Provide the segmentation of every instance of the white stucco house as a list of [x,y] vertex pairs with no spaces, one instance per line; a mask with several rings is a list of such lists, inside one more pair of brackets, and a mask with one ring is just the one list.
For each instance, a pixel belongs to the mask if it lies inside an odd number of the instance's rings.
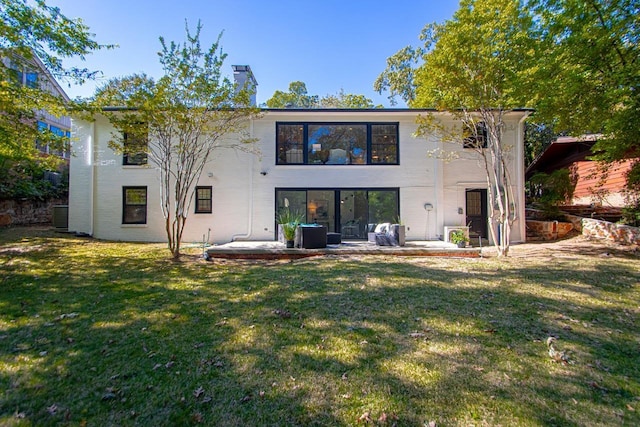
[[[445,227],[470,225],[472,235],[490,238],[487,231],[488,206],[487,185],[484,170],[476,154],[460,145],[442,142],[437,136],[415,137],[417,116],[431,111],[408,109],[264,109],[261,117],[247,121],[247,126],[259,155],[228,148],[234,145],[233,136],[216,151],[198,183],[182,242],[222,243],[237,240],[275,240],[277,231],[276,214],[286,207],[303,214],[305,222],[327,225],[329,231],[342,233],[342,239],[367,239],[367,224],[400,221],[405,225],[407,240],[434,240],[444,238]],[[158,173],[151,165],[134,161],[107,147],[112,133],[117,131],[104,116],[96,115],[94,121],[74,120],[70,179],[69,230],[86,233],[100,239],[155,242],[167,241],[161,212]],[[528,109],[506,113],[504,138],[510,148],[508,156],[517,202],[517,219],[512,228],[512,242],[525,241],[524,198],[524,120],[529,114]],[[452,127],[455,123],[453,117],[438,113],[443,121]],[[436,149],[451,155],[430,156]]]

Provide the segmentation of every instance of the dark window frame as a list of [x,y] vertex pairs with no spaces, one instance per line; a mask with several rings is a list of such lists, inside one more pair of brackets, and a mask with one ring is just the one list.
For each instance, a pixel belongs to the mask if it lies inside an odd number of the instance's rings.
[[[195,199],[195,214],[212,214],[213,196],[213,186],[196,186],[194,195]],[[209,198],[199,198],[199,190],[208,190],[209,194]],[[208,208],[202,209],[200,205],[201,201],[208,201]]]
[[[139,141],[136,139],[131,138],[133,140],[129,141],[130,134],[125,131],[123,134],[123,166],[143,166],[148,164],[148,155],[146,151],[140,151],[133,153],[129,153],[127,147],[134,144],[140,146],[144,146],[148,147],[148,137],[144,137],[144,141]],[[144,126],[146,129],[146,124],[142,123],[136,123],[135,126]]]
[[[296,121],[294,122],[276,122],[276,142],[275,146],[276,160],[276,165],[291,166],[295,165],[316,166],[369,166],[400,165],[400,155],[399,122],[342,122],[320,121],[316,122],[308,121]],[[308,148],[309,140],[309,125],[318,126],[366,126],[366,158],[364,163],[348,163],[344,164],[334,163],[311,163],[309,157],[309,152]],[[372,127],[378,125],[395,126],[395,157],[395,161],[391,162],[374,162],[373,155],[373,134]],[[286,156],[283,162],[283,158],[279,154],[284,148],[279,140],[279,126],[303,126],[303,139],[301,145],[303,158],[301,163],[286,162]]]
[[[147,186],[123,186],[122,199],[122,223],[127,225],[132,224],[147,224],[148,208],[148,190]],[[127,204],[127,190],[145,190],[144,219],[140,221],[133,221],[127,220],[127,208],[131,206],[142,206],[142,204]]]
[[[487,148],[488,137],[488,133],[486,125],[484,122],[479,122],[475,124],[475,132],[470,135],[468,134],[464,136],[463,141],[463,148],[470,149]],[[465,128],[469,133],[470,129]]]
[[[308,191],[330,191],[335,193],[333,210],[336,220],[340,218],[341,206],[339,194],[344,191],[357,191],[376,192],[387,191],[395,193],[395,203],[398,216],[401,215],[401,187],[368,187],[363,187],[276,187],[274,190],[274,212],[278,213],[278,193],[281,191],[299,191],[305,193],[305,198],[308,199]],[[275,237],[278,238],[277,233],[277,222],[275,217],[274,220],[276,233]],[[306,210],[303,222],[307,222],[306,214]],[[330,232],[339,232],[339,230],[327,230]],[[336,228],[339,222],[340,221],[335,221]],[[367,222],[370,220],[367,217]]]

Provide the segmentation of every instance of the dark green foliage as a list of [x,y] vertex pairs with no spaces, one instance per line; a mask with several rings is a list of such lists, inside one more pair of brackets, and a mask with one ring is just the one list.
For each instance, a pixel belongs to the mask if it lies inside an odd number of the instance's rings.
[[553,126],[545,123],[537,123],[533,121],[527,121],[525,124],[525,167],[529,166],[539,155],[543,153],[546,148],[560,135],[555,131]]
[[534,175],[530,180],[530,195],[534,203],[538,204],[544,212],[546,219],[561,219],[562,217],[558,205],[568,202],[571,198],[576,184],[572,181],[570,169],[560,169],[548,174],[541,172]]
[[640,226],[640,161],[636,161],[632,165],[626,176],[627,180],[627,187],[626,191],[627,205],[622,211],[623,215],[621,222],[633,226]]

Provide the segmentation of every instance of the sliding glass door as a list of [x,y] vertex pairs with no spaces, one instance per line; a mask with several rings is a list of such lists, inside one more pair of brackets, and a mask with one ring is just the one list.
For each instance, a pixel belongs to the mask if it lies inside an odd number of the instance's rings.
[[399,190],[395,188],[369,189],[276,189],[276,215],[288,208],[292,212],[301,214],[307,223],[315,223],[326,226],[328,231],[341,233],[343,239],[367,239],[368,224],[376,224],[384,222],[397,222],[399,217]]

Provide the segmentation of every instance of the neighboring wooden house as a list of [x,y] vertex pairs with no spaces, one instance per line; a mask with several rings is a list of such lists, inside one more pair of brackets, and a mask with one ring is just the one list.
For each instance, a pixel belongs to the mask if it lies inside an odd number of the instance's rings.
[[588,135],[580,138],[572,137],[560,137],[549,145],[542,154],[538,156],[526,170],[526,179],[528,180],[538,172],[550,173],[556,170],[566,168],[570,170],[575,187],[571,204],[576,205],[588,205],[592,204],[606,206],[621,207],[625,205],[623,190],[626,182],[626,174],[635,159],[631,159],[611,164],[606,164],[588,159],[592,154],[591,150],[599,135]]
[[[198,182],[183,241],[201,241],[209,236],[209,242],[221,243],[237,240],[275,240],[277,236],[276,214],[285,208],[302,213],[305,221],[326,225],[329,231],[342,233],[343,239],[366,239],[370,224],[400,221],[406,226],[406,240],[425,240],[442,238],[446,228],[471,225],[471,233],[488,238],[488,193],[486,175],[476,153],[462,145],[446,143],[435,133],[419,139],[415,137],[417,116],[426,113],[437,113],[447,126],[460,125],[451,114],[415,109],[264,109],[260,117],[246,122],[260,156],[228,148],[238,144],[231,135],[208,165]],[[158,242],[166,240],[164,220],[160,208],[157,172],[144,155],[138,158],[124,156],[110,149],[108,142],[117,131],[104,115],[97,114],[92,122],[74,118],[70,178],[69,229],[103,239]],[[504,145],[510,147],[507,156],[515,194],[517,219],[512,229],[512,243],[525,241],[524,158],[524,121],[531,111],[515,110],[505,114]],[[438,150],[453,155],[440,157],[428,156]]]

